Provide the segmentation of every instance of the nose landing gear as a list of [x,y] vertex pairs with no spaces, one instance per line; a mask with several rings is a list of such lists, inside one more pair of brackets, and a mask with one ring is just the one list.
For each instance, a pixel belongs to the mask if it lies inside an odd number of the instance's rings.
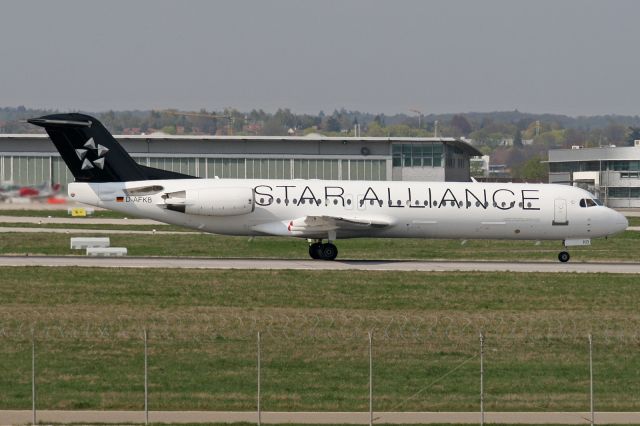
[[558,260],[563,263],[565,263],[569,261],[570,257],[569,253],[565,251],[561,251],[558,256]]
[[330,260],[334,260],[338,254],[338,250],[336,246],[330,242],[326,243],[316,242],[309,245],[309,254],[311,258],[315,259]]

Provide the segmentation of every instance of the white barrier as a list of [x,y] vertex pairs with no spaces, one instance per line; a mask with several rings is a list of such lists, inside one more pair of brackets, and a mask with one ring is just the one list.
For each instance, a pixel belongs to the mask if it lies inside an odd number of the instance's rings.
[[91,247],[110,247],[110,237],[72,237],[70,240],[70,249],[83,249]]
[[87,256],[127,256],[127,247],[87,247],[86,252]]

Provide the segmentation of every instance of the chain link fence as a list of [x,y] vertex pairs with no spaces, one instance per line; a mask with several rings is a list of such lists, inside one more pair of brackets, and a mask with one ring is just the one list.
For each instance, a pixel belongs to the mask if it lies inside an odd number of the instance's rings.
[[221,315],[201,314],[157,317],[143,324],[123,315],[105,322],[87,320],[88,313],[82,313],[82,325],[71,311],[68,318],[51,323],[45,314],[29,322],[26,318],[0,323],[0,407],[4,409],[129,410],[290,411],[591,411],[640,411],[640,337],[612,326],[593,334],[593,346],[579,323],[550,320],[542,326],[539,319],[525,317],[503,322],[499,316],[462,318],[443,315],[334,315],[323,313],[304,315]]

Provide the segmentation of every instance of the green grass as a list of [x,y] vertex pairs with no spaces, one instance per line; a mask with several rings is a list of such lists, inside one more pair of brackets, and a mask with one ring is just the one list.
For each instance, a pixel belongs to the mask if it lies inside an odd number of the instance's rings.
[[640,352],[638,348],[640,321],[640,282],[635,275],[575,274],[544,274],[291,271],[134,270],[33,267],[0,269],[0,409],[28,409],[30,405],[30,329],[35,328],[38,358],[39,407],[43,409],[141,409],[143,384],[143,328],[149,329],[150,406],[152,410],[251,410],[255,408],[256,333],[262,331],[263,410],[367,411],[368,407],[368,331],[374,331],[374,404],[377,411],[478,410],[478,331],[485,332],[485,406],[488,411],[569,411],[589,409],[587,333],[593,333],[597,411],[640,410]]
[[627,217],[628,223],[629,221],[629,226],[640,226],[640,217]]
[[[463,244],[458,240],[401,239],[353,239],[338,241],[339,259],[411,259],[428,260],[432,259],[518,261],[557,261],[557,254],[562,248],[560,242],[542,242],[538,245],[531,241],[471,240]],[[207,234],[163,235],[125,235],[111,234],[111,246],[127,246],[130,256],[184,256],[234,258],[270,258],[309,259],[306,240],[271,237],[230,237]],[[60,255],[83,254],[69,249],[69,238],[81,235],[44,233],[3,233],[0,238],[0,254]],[[639,256],[636,248],[640,246],[640,233],[629,231],[611,238],[593,240],[592,246],[571,248],[572,262],[591,261],[639,261]],[[102,235],[97,231],[96,236]]]

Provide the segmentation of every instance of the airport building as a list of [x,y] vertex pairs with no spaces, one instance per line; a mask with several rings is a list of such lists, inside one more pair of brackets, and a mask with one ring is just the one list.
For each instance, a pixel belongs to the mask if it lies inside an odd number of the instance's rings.
[[[451,138],[386,138],[370,137],[348,138],[313,135],[304,137],[230,136],[205,136],[155,135],[114,136],[136,161],[144,165],[183,173],[203,178],[280,179],[385,180],[470,181],[470,158],[482,154],[475,148],[462,140]],[[65,186],[74,179],[46,134],[0,134],[0,177],[2,181],[22,185],[35,185],[47,181]]]
[[640,208],[640,141],[636,141],[635,146],[629,147],[622,147],[610,146],[594,148],[581,148],[549,150],[549,182],[565,184],[581,187],[593,193],[608,206],[614,208]]

